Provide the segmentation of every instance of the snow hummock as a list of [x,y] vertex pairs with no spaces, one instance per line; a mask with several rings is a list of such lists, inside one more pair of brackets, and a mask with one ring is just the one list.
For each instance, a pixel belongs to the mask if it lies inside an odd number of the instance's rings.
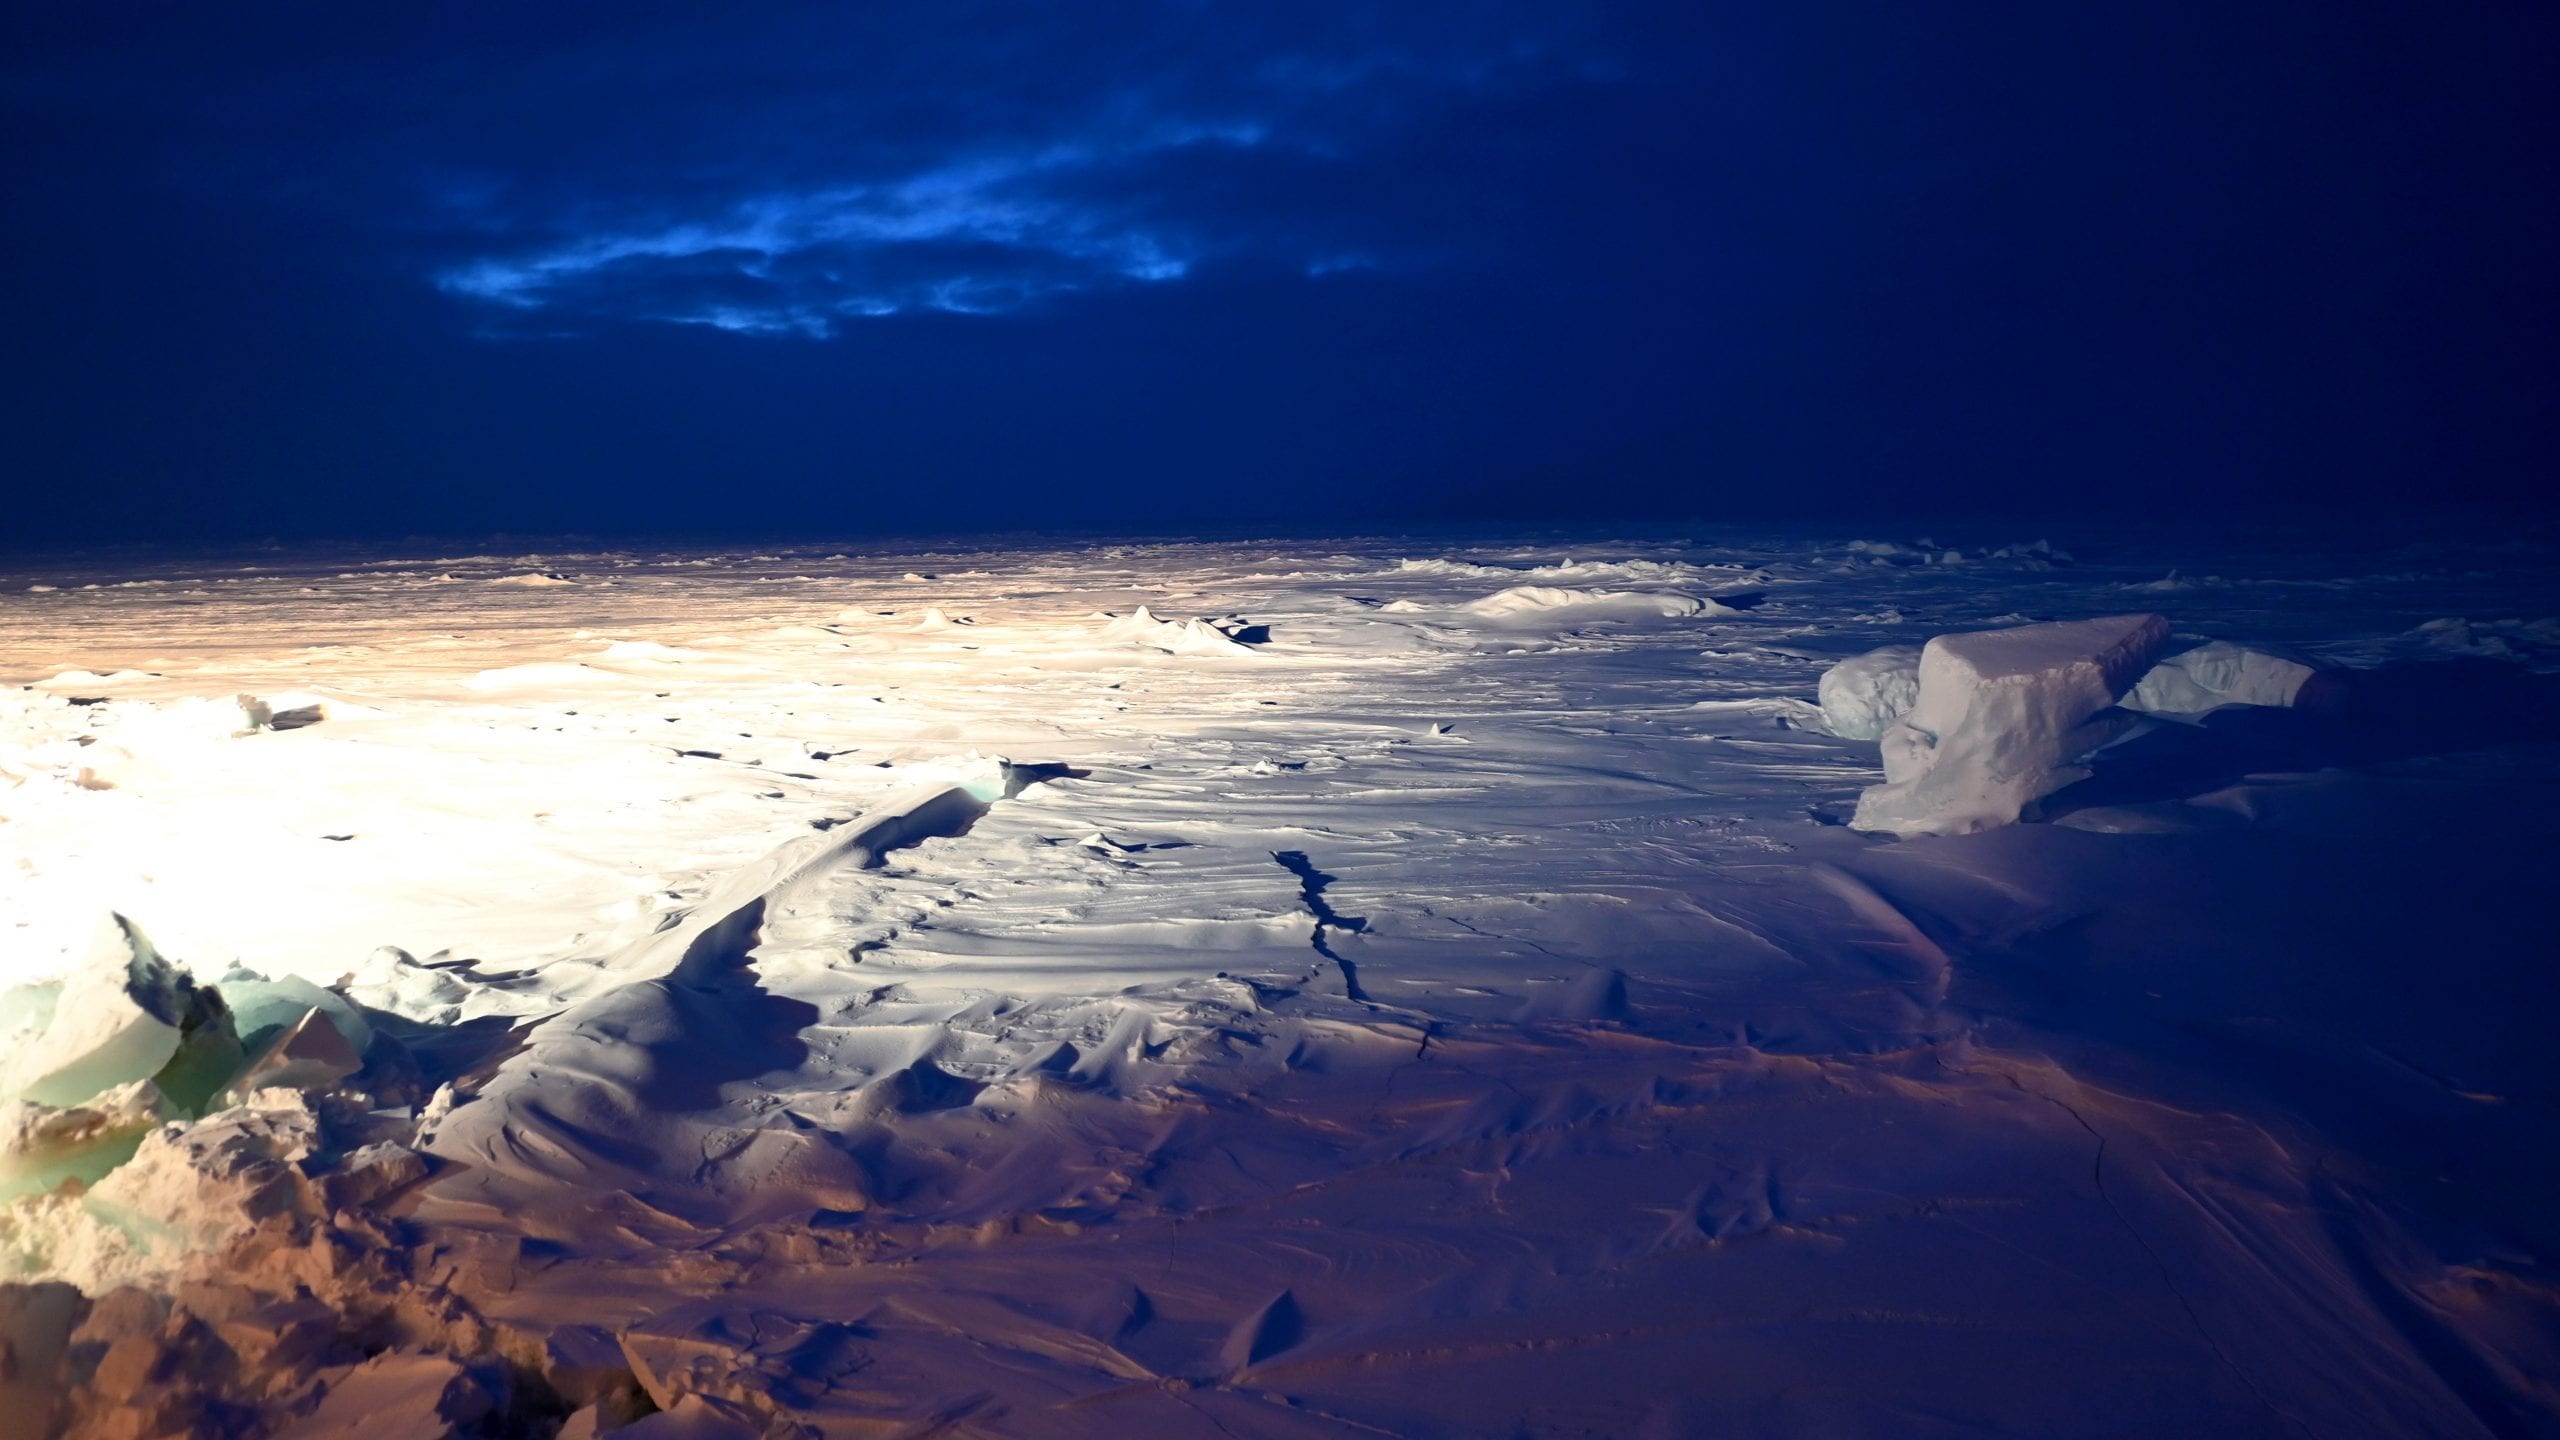
[[1917,700],[1920,647],[1907,645],[1885,646],[1842,661],[1823,672],[1816,692],[1823,715],[1834,734],[1848,739],[1875,740]]
[[1856,829],[1905,835],[1969,833],[2012,823],[2036,800],[2086,775],[2073,764],[2122,730],[2102,717],[2146,669],[2170,633],[2166,619],[2154,613],[1937,636],[1925,645],[1919,667],[1919,694],[1911,711],[1884,732],[1881,743],[1887,783],[1862,792],[1851,824]]
[[1643,591],[1618,591],[1554,585],[1520,585],[1504,589],[1467,604],[1464,612],[1483,619],[1501,621],[1532,621],[1559,615],[1578,620],[1624,617],[1678,618],[1708,613],[1730,613],[1725,606],[1698,597],[1671,592]]
[[2192,721],[2227,705],[2283,707],[2293,705],[2317,672],[2315,666],[2286,656],[2221,641],[2213,641],[2161,660],[2135,684],[2121,702],[2126,709],[2169,719]]

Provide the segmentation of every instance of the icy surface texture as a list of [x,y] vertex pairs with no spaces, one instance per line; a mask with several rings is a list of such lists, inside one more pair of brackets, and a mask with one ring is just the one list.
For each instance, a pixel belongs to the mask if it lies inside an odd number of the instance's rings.
[[2128,709],[2169,719],[2194,720],[2227,705],[2290,707],[2317,672],[2311,665],[2283,656],[2222,641],[2214,641],[2163,659],[2140,679],[2121,702]]
[[1824,718],[1834,734],[1848,739],[1874,740],[1912,707],[1918,697],[1920,646],[1897,645],[1884,647],[1839,662],[1822,674],[1816,691]]
[[1923,650],[1917,703],[1881,737],[1886,783],[1861,794],[1852,824],[1856,829],[1905,835],[1970,833],[2015,822],[2030,803],[2086,774],[2073,763],[2118,732],[2101,717],[2148,667],[2169,633],[2164,617],[2143,613],[1934,637]]

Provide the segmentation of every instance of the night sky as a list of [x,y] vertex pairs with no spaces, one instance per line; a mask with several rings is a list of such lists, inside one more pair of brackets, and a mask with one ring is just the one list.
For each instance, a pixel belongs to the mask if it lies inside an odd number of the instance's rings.
[[2157,512],[2244,505],[2529,500],[2551,484],[2560,440],[2560,9],[2546,4],[1433,4],[889,5],[121,5],[13,5],[0,44],[6,315],[0,315],[1,543],[514,532],[808,534],[1038,529],[1339,528],[1448,521]]

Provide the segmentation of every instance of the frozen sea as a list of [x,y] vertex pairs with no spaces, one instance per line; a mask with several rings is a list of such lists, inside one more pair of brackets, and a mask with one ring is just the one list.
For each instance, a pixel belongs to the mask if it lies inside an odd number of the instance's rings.
[[[129,555],[0,563],[0,985],[42,985],[78,968],[112,913],[204,983],[321,986],[385,1038],[341,1085],[171,1122],[123,1169],[0,1192],[0,1315],[23,1362],[0,1383],[71,1433],[969,1436],[2528,1435],[2560,1433],[2560,976],[2548,913],[2560,786],[2560,549],[2536,533],[2211,534],[1781,532],[1230,541]],[[1838,659],[1944,633],[2137,612],[2165,615],[2178,639],[2271,647],[2336,671],[2351,703],[2143,723],[2025,825],[1895,841],[1847,826],[1879,746],[1829,733],[1815,682]]]

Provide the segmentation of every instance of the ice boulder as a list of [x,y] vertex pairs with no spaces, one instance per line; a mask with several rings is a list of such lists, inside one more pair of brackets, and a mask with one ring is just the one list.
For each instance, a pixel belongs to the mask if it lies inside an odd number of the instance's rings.
[[2154,613],[1938,636],[1927,643],[1919,663],[1917,701],[1881,738],[1886,783],[1863,792],[1851,823],[1856,829],[1906,835],[1967,833],[2013,823],[2035,801],[2086,774],[2074,763],[2120,732],[2128,717],[2113,705],[2149,668],[2168,635],[2167,621]]
[[141,930],[123,915],[109,915],[81,964],[65,977],[42,1026],[12,1046],[0,1076],[0,1100],[20,1099],[50,1106],[74,1106],[134,1080],[152,1079],[180,1106],[197,1107],[236,1071],[242,1057],[227,1010],[217,992],[195,983],[158,954]]
[[1819,678],[1817,693],[1822,714],[1834,734],[1849,739],[1874,740],[1911,708],[1917,698],[1920,647],[1904,645],[1880,648],[1836,663]]
[[2313,666],[2285,656],[2218,640],[2163,659],[2141,678],[2122,702],[2125,708],[2163,718],[2192,722],[2221,707],[2232,705],[2284,707],[2294,705],[2320,672]]

